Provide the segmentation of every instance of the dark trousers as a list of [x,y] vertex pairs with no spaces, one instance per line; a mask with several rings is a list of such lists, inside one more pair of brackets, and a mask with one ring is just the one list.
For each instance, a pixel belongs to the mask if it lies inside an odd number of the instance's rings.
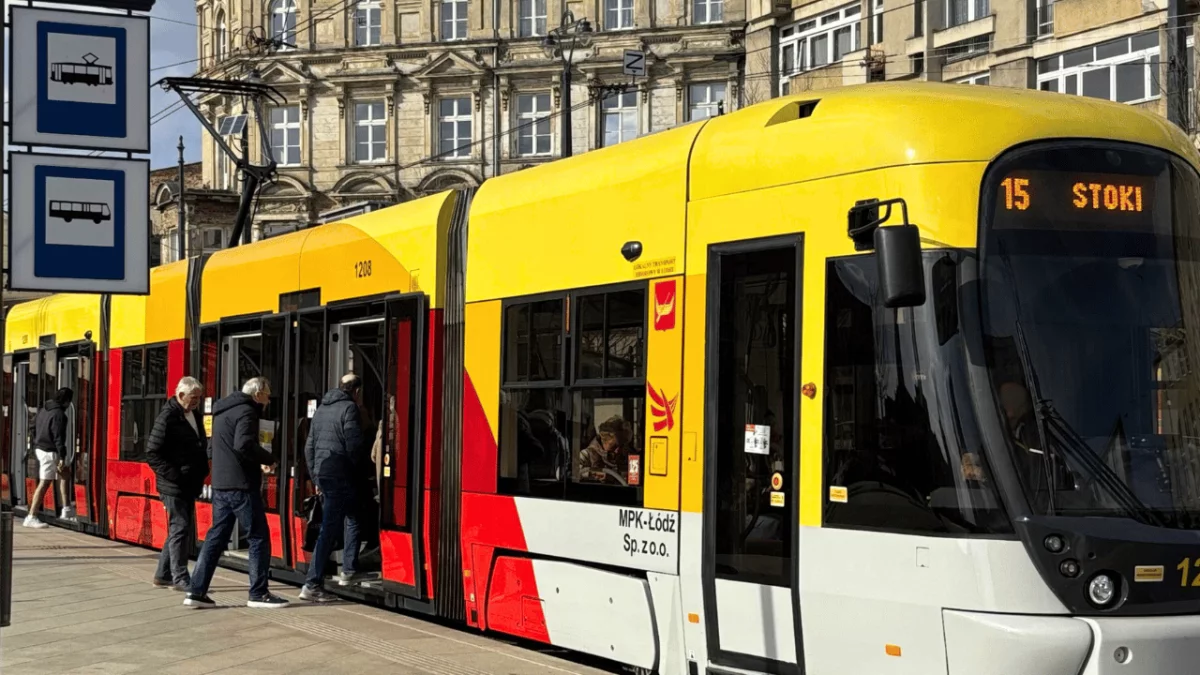
[[168,495],[159,495],[168,515],[168,533],[160,555],[156,578],[178,584],[185,584],[191,582],[187,567],[193,544],[195,517],[195,503],[193,499]]
[[248,531],[249,559],[250,599],[257,600],[267,595],[270,558],[270,548],[269,533],[263,501],[259,493],[236,490],[212,490],[213,519],[200,552],[193,572],[190,593],[194,595],[206,595],[221,555],[226,549],[236,524]]
[[344,526],[343,573],[353,574],[356,566],[359,544],[358,504],[355,495],[351,492],[322,493],[322,519],[320,531],[309,566],[306,582],[306,587],[317,588],[322,586],[325,568]]

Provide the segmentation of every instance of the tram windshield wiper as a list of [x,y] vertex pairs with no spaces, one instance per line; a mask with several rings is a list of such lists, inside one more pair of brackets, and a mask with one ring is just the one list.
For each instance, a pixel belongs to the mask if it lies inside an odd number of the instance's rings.
[[[1053,516],[1057,485],[1055,479],[1054,460],[1061,462],[1063,454],[1083,467],[1096,483],[1106,491],[1122,509],[1139,522],[1159,526],[1165,525],[1157,513],[1144,504],[1121,478],[1090,448],[1082,437],[1055,408],[1051,400],[1043,396],[1022,323],[1022,308],[1015,280],[1010,286],[1016,310],[1015,323],[1015,346],[1024,371],[1027,388],[1034,402],[1033,411],[1039,438],[1044,451],[1047,491],[1049,498],[1048,512]],[[1012,264],[1002,246],[998,254],[1012,279]]]

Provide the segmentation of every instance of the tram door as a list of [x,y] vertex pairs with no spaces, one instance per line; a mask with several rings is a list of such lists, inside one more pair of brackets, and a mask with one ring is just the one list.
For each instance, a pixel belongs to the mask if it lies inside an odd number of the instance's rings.
[[[326,389],[337,387],[342,377],[350,371],[362,379],[362,405],[360,410],[366,445],[371,448],[384,413],[386,341],[384,317],[380,316],[340,322],[330,325],[328,331],[329,354]],[[377,573],[382,571],[379,531],[380,527],[378,506],[364,510],[360,516],[361,550],[357,571]],[[364,475],[359,494],[369,505],[373,501],[378,505],[379,491],[379,466],[370,466],[371,471]]]
[[[263,318],[260,330],[232,332],[222,338],[221,398],[241,390],[244,383],[253,377],[266,376],[270,385],[271,397],[261,419],[259,433],[260,443],[270,444],[276,457],[280,457],[279,449],[282,442],[281,431],[284,414],[286,345],[280,344],[286,328],[286,317],[280,316]],[[269,523],[273,532],[280,531],[281,495],[279,475],[280,465],[263,474],[262,496]],[[247,531],[238,524],[226,553],[243,559],[248,557]],[[271,561],[273,566],[285,566],[286,553],[282,549],[282,542],[272,541]]]
[[92,455],[92,436],[93,422],[91,413],[93,393],[92,346],[84,346],[75,354],[60,358],[58,364],[58,386],[71,388],[74,395],[72,404],[67,409],[67,446],[73,448],[75,460],[68,472],[68,493],[74,501],[77,519],[81,522],[94,522],[95,494],[91,481]]
[[709,254],[709,284],[704,471],[704,550],[702,562],[708,654],[713,664],[747,670],[778,673],[799,673],[798,530],[798,389],[801,241],[799,236],[713,247]]
[[[15,365],[13,376],[13,397],[9,414],[11,439],[9,465],[12,471],[10,487],[14,504],[26,504],[32,493],[32,488],[28,488],[27,479],[36,483],[38,476],[35,461],[31,474],[28,458],[33,454],[32,445],[34,429],[33,422],[37,412],[38,386],[36,375],[36,364],[37,354],[33,353],[30,361],[22,361]],[[35,374],[31,377],[31,360]]]

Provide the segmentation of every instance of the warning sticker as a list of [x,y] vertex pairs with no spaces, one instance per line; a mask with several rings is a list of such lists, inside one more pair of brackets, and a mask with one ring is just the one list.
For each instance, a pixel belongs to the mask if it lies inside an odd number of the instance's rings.
[[839,503],[848,503],[848,488],[841,486],[830,486],[829,491],[829,501]]
[[770,426],[762,425],[747,424],[745,430],[744,453],[765,455],[769,454],[770,431]]
[[785,496],[783,492],[774,491],[770,493],[770,503],[772,507],[781,507],[785,506]]

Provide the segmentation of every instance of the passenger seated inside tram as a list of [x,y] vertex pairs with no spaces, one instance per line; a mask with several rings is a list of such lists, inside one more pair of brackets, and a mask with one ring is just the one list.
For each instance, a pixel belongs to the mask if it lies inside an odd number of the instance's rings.
[[628,464],[633,434],[632,425],[617,414],[600,424],[598,432],[588,445],[579,452],[579,480],[585,482],[618,485],[628,485]]

